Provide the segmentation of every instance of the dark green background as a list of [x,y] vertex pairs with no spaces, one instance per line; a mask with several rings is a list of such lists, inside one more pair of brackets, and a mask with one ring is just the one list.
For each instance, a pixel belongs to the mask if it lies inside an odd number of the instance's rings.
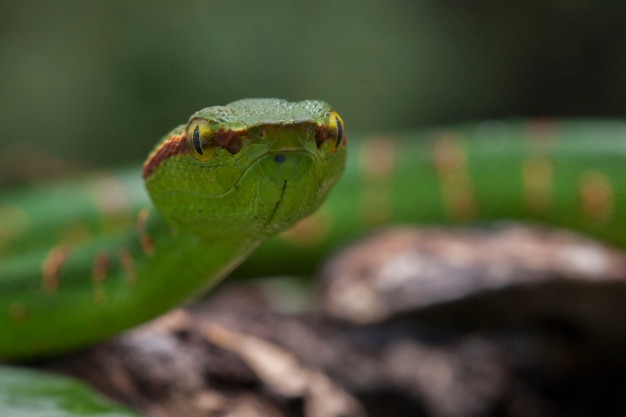
[[199,108],[245,97],[276,96],[290,99],[319,98],[332,102],[343,116],[350,132],[382,131],[489,118],[528,116],[622,116],[626,110],[626,1],[563,0],[527,1],[478,0],[384,1],[266,1],[216,0],[212,1],[129,1],[0,2],[0,176],[21,180],[32,171],[63,171],[58,162],[81,170],[101,164],[118,164],[141,160],[156,140]]

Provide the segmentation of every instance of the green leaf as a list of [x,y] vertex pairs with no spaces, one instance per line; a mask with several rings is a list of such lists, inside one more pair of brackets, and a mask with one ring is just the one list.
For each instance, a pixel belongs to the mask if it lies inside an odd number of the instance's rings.
[[106,400],[99,394],[79,381],[67,377],[40,372],[32,370],[10,367],[0,367],[0,415],[15,417],[139,417],[139,414],[127,410]]

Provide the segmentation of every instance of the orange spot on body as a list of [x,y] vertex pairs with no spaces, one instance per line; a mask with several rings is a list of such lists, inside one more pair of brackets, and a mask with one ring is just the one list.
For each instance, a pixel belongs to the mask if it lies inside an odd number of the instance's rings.
[[152,255],[154,251],[154,245],[153,241],[151,237],[147,231],[147,221],[150,213],[149,209],[141,209],[138,214],[136,228],[140,236],[140,242],[143,250],[146,255]]
[[553,167],[551,162],[547,157],[533,156],[523,161],[522,174],[524,190],[524,194],[527,206],[535,213],[542,212],[548,209],[551,203],[551,199],[552,191],[551,186],[553,179]]
[[92,271],[92,281],[97,284],[104,282],[107,276],[110,265],[110,260],[109,255],[103,252],[96,255]]
[[110,266],[110,256],[106,253],[103,252],[96,255],[94,259],[94,263],[92,271],[92,280],[94,284],[93,295],[93,300],[94,304],[102,304],[106,299],[106,294],[105,290],[101,284],[105,282]]
[[545,118],[539,118],[531,121],[526,124],[526,133],[523,138],[528,145],[528,149],[529,157],[523,162],[522,171],[522,175],[525,201],[527,206],[532,212],[537,213],[545,212],[552,205],[552,185],[554,177],[554,167],[549,155],[557,143],[559,135],[559,123],[553,119]]
[[51,249],[48,255],[44,261],[41,268],[43,279],[42,286],[44,291],[51,293],[56,291],[58,289],[60,282],[60,272],[63,265],[67,260],[69,253],[69,249],[66,247],[56,247]]
[[580,195],[582,212],[589,219],[598,222],[608,222],[613,219],[614,211],[614,193],[610,182],[607,177],[600,173],[596,172],[588,172],[583,174],[581,181]]
[[121,264],[126,276],[127,280],[131,284],[135,282],[137,277],[133,258],[128,250],[121,250],[119,253],[119,257]]
[[174,155],[184,154],[189,152],[186,142],[186,133],[180,133],[182,134],[170,136],[167,140],[163,141],[159,147],[153,151],[146,161],[143,166],[143,178],[144,180],[150,176],[162,162]]
[[391,217],[392,207],[392,190],[391,183],[395,159],[395,149],[392,141],[380,137],[378,138],[373,138],[364,143],[360,155],[360,165],[362,177],[364,185],[360,203],[362,217],[367,224],[377,224],[386,222]]
[[433,159],[436,171],[440,180],[443,197],[443,204],[450,217],[456,220],[468,220],[476,217],[477,212],[477,208],[469,174],[467,168],[466,155],[460,140],[451,134],[444,134],[434,139],[432,151]]

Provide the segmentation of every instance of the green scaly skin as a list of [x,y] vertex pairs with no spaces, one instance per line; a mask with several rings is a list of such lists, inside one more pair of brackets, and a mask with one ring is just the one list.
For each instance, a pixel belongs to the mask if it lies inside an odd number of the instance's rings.
[[[2,222],[4,237],[0,276],[0,358],[11,359],[51,354],[100,340],[167,311],[221,279],[267,238],[287,228],[319,207],[343,170],[346,151],[338,126],[340,120],[328,104],[316,101],[293,103],[272,99],[241,100],[224,107],[211,107],[195,113],[188,124],[174,129],[155,149],[144,165],[145,185],[157,210],[145,209],[146,200],[135,179],[128,181],[103,183],[98,186],[108,194],[96,196],[84,189],[64,185],[47,196],[52,205],[22,204],[35,197],[30,192],[0,201],[6,219]],[[60,236],[42,222],[70,219],[67,231]],[[27,229],[32,230],[35,242],[27,242]],[[26,253],[16,252],[10,247],[29,248]],[[79,197],[69,199],[72,189]]]

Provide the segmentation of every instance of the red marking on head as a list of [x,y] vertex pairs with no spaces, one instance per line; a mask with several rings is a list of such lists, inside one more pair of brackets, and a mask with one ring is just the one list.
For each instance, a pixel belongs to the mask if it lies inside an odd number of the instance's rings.
[[[316,125],[315,132],[315,136],[317,147],[320,148],[325,141],[329,138],[331,132],[329,126],[325,125]],[[342,144],[346,143],[345,142],[345,135],[343,141],[342,139]]]
[[157,148],[149,157],[143,165],[143,178],[144,180],[150,176],[163,161],[175,155],[184,154],[189,152],[186,142],[186,134],[184,133],[178,135],[172,135]]
[[241,150],[242,146],[242,137],[248,134],[245,128],[244,130],[235,131],[231,130],[220,130],[216,132],[213,138],[213,142],[218,146],[224,148],[232,154],[236,154]]
[[218,130],[213,137],[213,140],[216,145],[223,147],[227,145],[233,137],[238,135],[240,133],[230,130]]

